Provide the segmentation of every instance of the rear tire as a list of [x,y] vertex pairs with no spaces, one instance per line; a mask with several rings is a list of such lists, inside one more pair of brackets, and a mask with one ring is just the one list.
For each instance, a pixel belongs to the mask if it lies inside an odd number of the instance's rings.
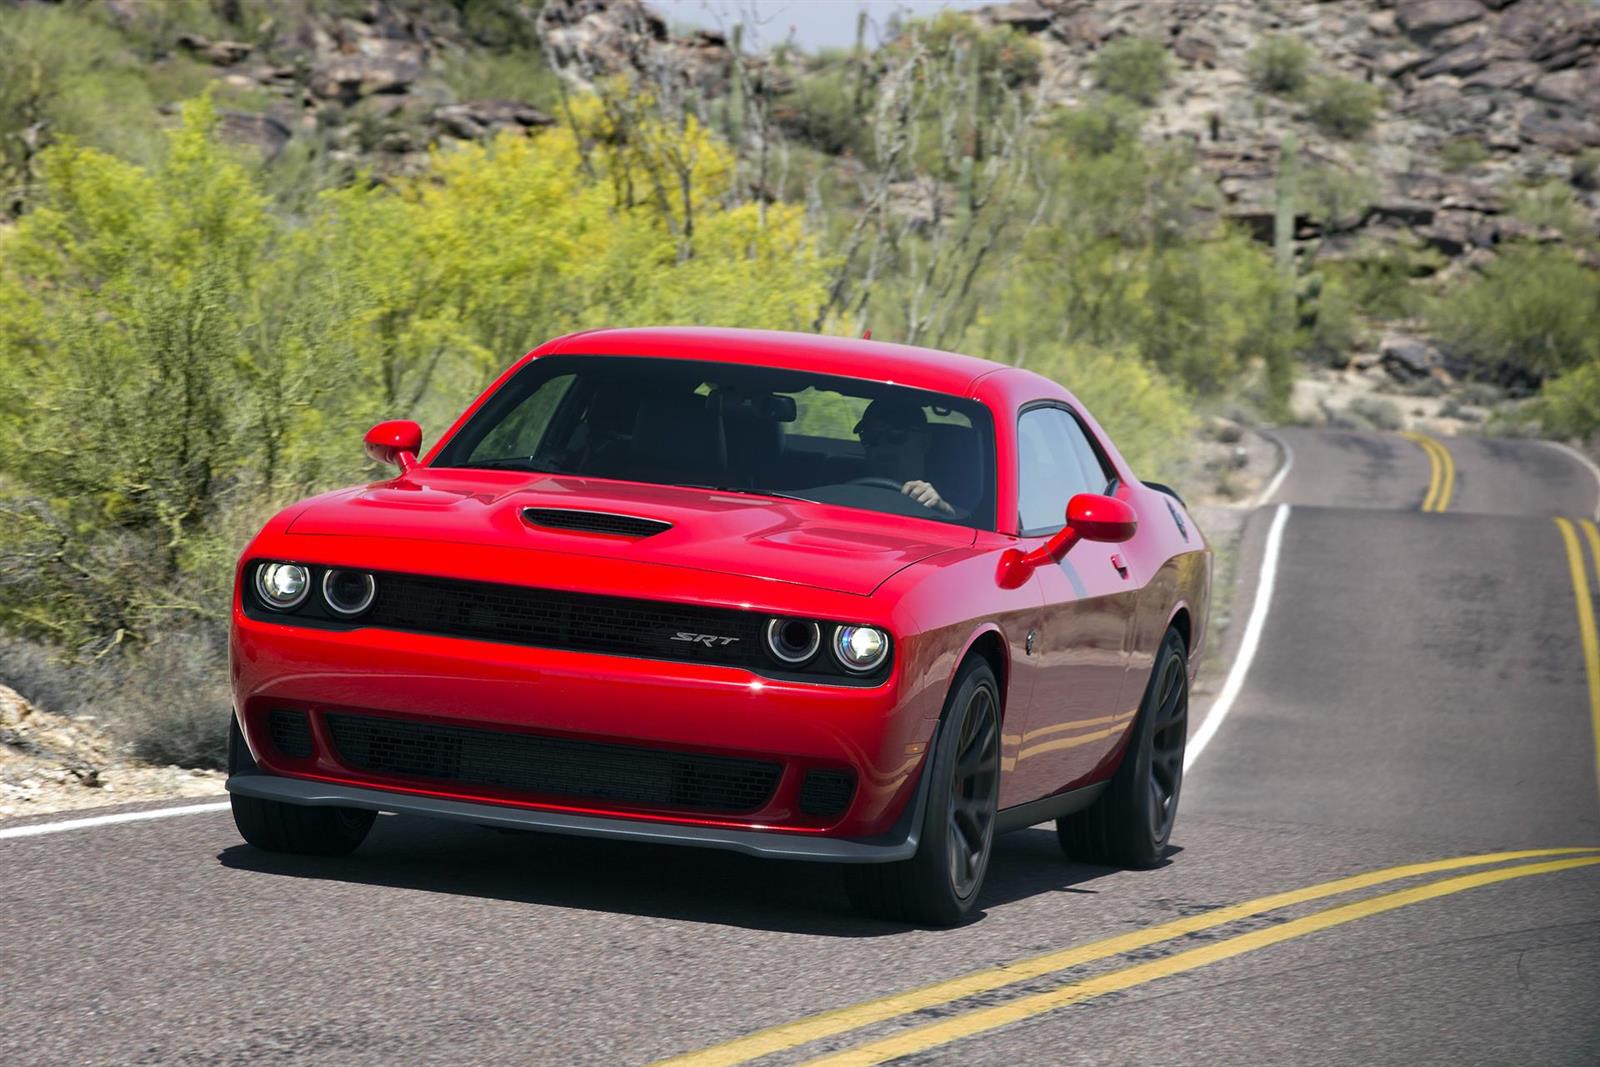
[[1181,787],[1187,728],[1188,675],[1185,644],[1176,630],[1169,630],[1162,641],[1123,760],[1104,793],[1086,810],[1057,820],[1058,838],[1064,853],[1071,859],[1098,864],[1142,869],[1153,867],[1162,861],[1176,816]]
[[930,777],[916,855],[898,863],[856,865],[845,868],[846,887],[853,905],[862,912],[879,918],[935,926],[951,926],[968,917],[980,893],[992,851],[999,787],[1000,700],[995,676],[986,661],[973,658],[961,669],[948,699],[927,773]]
[[[352,808],[299,806],[235,794],[229,794],[235,826],[246,842],[256,848],[272,852],[332,857],[348,855],[364,841],[376,818],[376,812]],[[228,760],[230,775],[255,769],[235,719],[230,724]]]

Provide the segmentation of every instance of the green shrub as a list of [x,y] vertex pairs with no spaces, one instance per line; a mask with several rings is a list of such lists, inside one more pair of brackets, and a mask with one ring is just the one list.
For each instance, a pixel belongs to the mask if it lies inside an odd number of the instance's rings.
[[1306,86],[1310,69],[1311,51],[1308,45],[1297,37],[1283,36],[1269,36],[1247,54],[1246,61],[1248,74],[1254,87],[1263,92],[1285,95],[1297,94]]
[[1312,82],[1307,92],[1308,116],[1321,132],[1329,136],[1342,139],[1355,139],[1365,135],[1376,122],[1382,106],[1382,93],[1376,86],[1352,79],[1340,77],[1324,77]]
[[1343,229],[1357,224],[1377,198],[1378,190],[1371,173],[1364,169],[1352,170],[1330,164],[1311,168],[1302,176],[1300,188],[1301,208],[1332,229]]
[[811,147],[830,155],[869,156],[871,151],[870,115],[865,116],[857,112],[854,94],[848,79],[835,67],[801,77],[791,91],[778,100],[773,109],[774,118],[782,131]]
[[1429,315],[1432,331],[1455,352],[1488,369],[1542,380],[1600,359],[1600,273],[1583,265],[1571,251],[1555,246],[1509,246],[1476,278],[1450,292],[1432,306]]
[[1369,247],[1356,257],[1327,264],[1319,268],[1325,275],[1339,280],[1362,313],[1377,319],[1402,319],[1421,314],[1425,295],[1414,282],[1438,271],[1444,265],[1444,257],[1435,250],[1418,246],[1384,245],[1377,247]]
[[532,47],[503,53],[468,51],[448,54],[443,66],[443,78],[459,100],[510,100],[530,104],[552,112],[560,98],[559,78],[548,66],[541,52]]
[[1600,149],[1587,149],[1572,160],[1571,168],[1571,183],[1578,188],[1590,191],[1600,190]]
[[1157,41],[1133,37],[1122,37],[1107,43],[1100,51],[1094,62],[1094,83],[1105,91],[1147,106],[1153,105],[1170,78],[1170,59],[1164,46]]
[[1312,359],[1341,368],[1349,363],[1351,353],[1360,338],[1355,303],[1344,282],[1336,277],[1318,278],[1314,294],[1301,311],[1301,351]]
[[1589,211],[1570,185],[1557,181],[1550,181],[1540,185],[1520,190],[1511,198],[1510,213],[1516,218],[1533,226],[1554,229],[1575,242],[1593,241],[1594,227]]
[[1540,395],[1527,410],[1526,416],[1537,424],[1542,433],[1558,438],[1591,439],[1600,429],[1600,361],[1591,361],[1545,383]]
[[1470,170],[1486,161],[1491,154],[1480,139],[1473,137],[1462,137],[1451,140],[1443,147],[1440,153],[1441,166],[1448,172],[1456,173]]
[[1014,88],[1035,83],[1040,75],[1043,54],[1040,44],[1030,36],[1008,26],[988,26],[962,12],[947,9],[930,18],[908,20],[899,38],[889,44],[887,51],[891,58],[914,38],[932,55],[943,57],[960,53],[965,62],[1007,87]]
[[1137,143],[1145,116],[1142,110],[1126,98],[1118,96],[1107,96],[1094,99],[1080,106],[1060,109],[1052,114],[1047,124],[1047,136],[1058,137],[1072,154],[1091,157],[1105,156],[1129,148]]

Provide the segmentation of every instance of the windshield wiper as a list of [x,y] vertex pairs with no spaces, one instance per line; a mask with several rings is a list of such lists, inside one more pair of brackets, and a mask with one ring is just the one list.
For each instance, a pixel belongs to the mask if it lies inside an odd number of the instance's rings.
[[458,468],[473,469],[503,469],[522,470],[531,473],[553,474],[562,472],[556,470],[543,468],[536,465],[527,457],[503,457],[480,460],[457,464]]
[[746,495],[764,496],[810,503],[817,503],[814,499],[788,493],[764,489],[751,489],[705,484],[683,483],[666,483],[678,487]]

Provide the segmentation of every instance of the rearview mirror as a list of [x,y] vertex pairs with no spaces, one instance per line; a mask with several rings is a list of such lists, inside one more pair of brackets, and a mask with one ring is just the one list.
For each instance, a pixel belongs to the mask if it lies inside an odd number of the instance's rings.
[[1079,493],[1070,498],[1065,513],[1065,525],[1043,544],[1026,553],[1010,548],[1001,557],[998,581],[1003,588],[1017,588],[1033,569],[1046,563],[1059,563],[1078,541],[1121,543],[1130,540],[1136,533],[1138,522],[1136,513],[1130,505],[1114,497],[1099,494]]
[[380,423],[367,432],[364,439],[364,445],[367,456],[379,463],[398,466],[403,474],[417,465],[417,455],[421,448],[421,429],[418,423],[408,420],[391,420]]

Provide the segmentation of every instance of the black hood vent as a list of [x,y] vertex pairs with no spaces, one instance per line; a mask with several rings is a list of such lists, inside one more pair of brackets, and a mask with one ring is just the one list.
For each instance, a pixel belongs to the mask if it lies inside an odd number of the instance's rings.
[[673,524],[662,520],[598,511],[534,507],[522,508],[522,518],[531,525],[560,530],[605,534],[634,538],[648,537],[669,530]]

